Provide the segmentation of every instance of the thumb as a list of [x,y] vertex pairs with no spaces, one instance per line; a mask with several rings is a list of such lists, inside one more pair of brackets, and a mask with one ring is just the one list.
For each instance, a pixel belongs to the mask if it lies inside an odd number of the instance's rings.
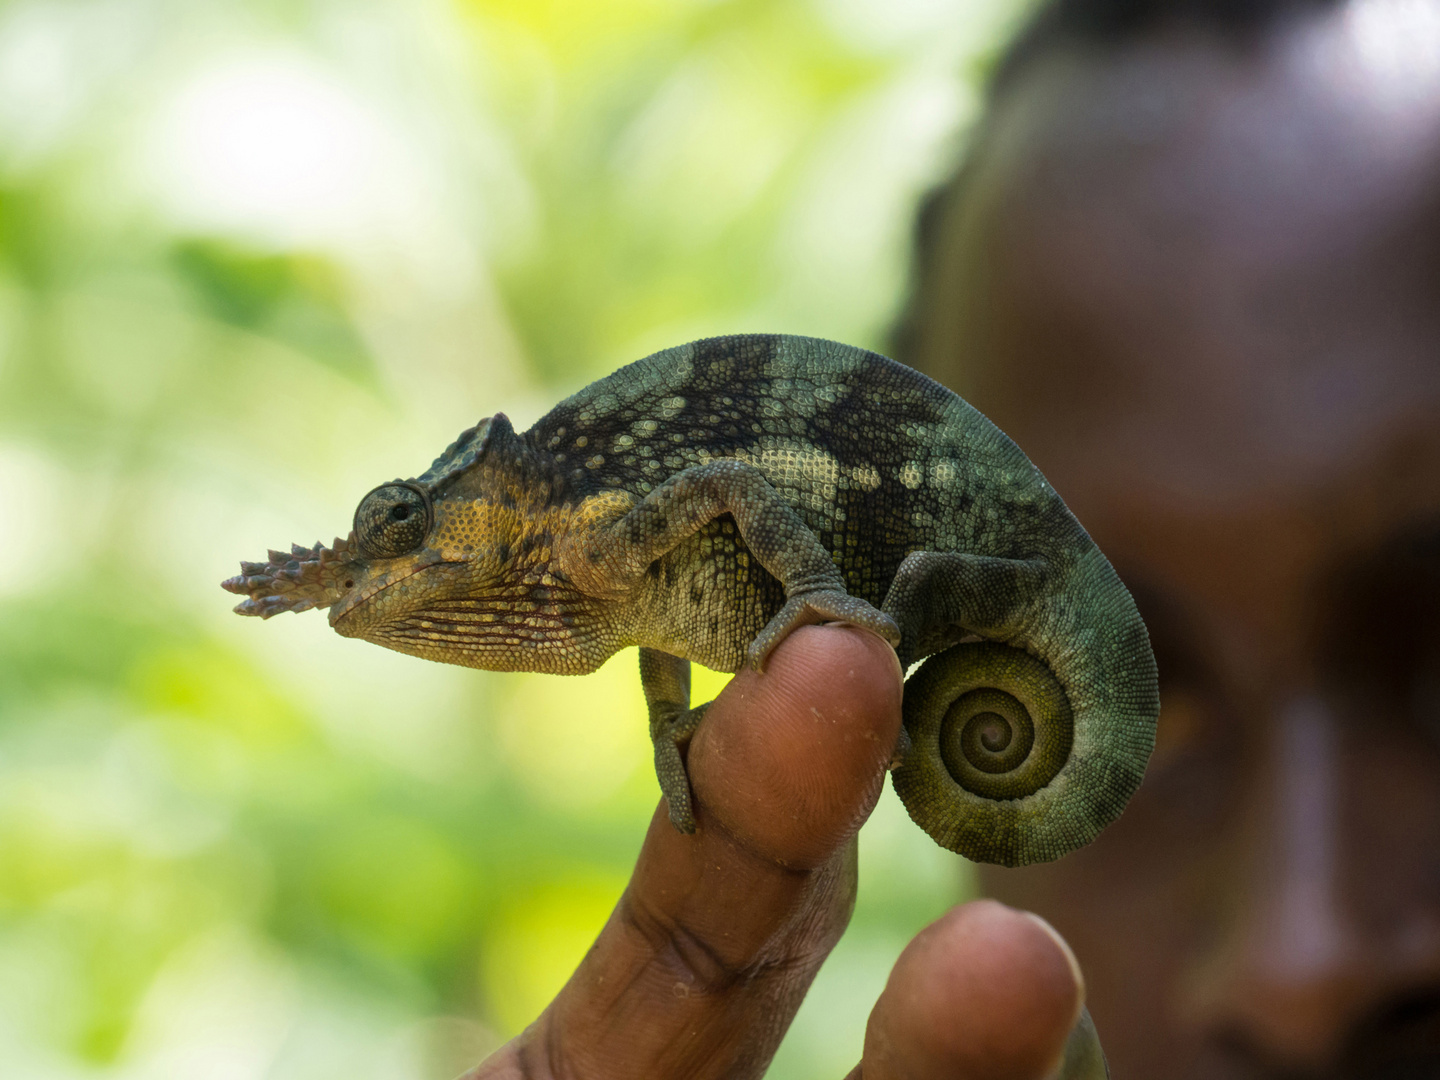
[[902,953],[869,1019],[860,1074],[867,1080],[1039,1080],[1057,1071],[1083,1004],[1083,980],[1073,954],[1055,930],[1039,918],[987,899],[956,907],[920,933]]

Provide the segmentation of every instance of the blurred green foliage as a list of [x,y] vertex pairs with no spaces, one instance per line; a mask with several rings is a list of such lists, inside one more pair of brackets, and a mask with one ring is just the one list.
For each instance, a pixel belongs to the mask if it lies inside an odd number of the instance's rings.
[[171,253],[175,274],[190,286],[206,314],[231,326],[265,335],[292,346],[312,360],[332,365],[338,372],[360,381],[369,381],[375,376],[370,356],[348,313],[344,283],[332,262],[312,254],[252,250],[228,240],[212,238],[185,238],[176,243]]
[[[216,584],[267,547],[346,532],[354,500],[378,480],[418,472],[459,430],[501,407],[523,426],[565,393],[647,351],[708,333],[781,329],[879,346],[901,291],[914,198],[947,164],[975,101],[970,78],[1016,13],[1010,0],[953,7],[924,0],[531,0],[173,3],[162,0],[11,0],[0,8],[0,1068],[5,1078],[434,1078],[452,1076],[527,1023],[567,977],[615,902],[657,800],[632,654],[582,681],[452,670],[336,638],[318,617],[236,620]],[[858,1054],[865,1016],[903,942],[962,894],[964,869],[911,826],[890,793],[862,834],[861,897],[850,933],[829,962],[771,1072],[786,1078],[844,1074]],[[697,672],[697,700],[718,691],[724,677]]]

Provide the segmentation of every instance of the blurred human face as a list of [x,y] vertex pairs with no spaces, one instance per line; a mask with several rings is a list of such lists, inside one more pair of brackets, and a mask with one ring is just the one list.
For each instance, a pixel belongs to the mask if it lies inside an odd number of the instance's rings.
[[1440,6],[1376,0],[1288,24],[1252,51],[1173,33],[1105,55],[1057,54],[1025,73],[996,109],[968,180],[945,215],[913,362],[955,386],[1007,430],[1047,474],[1134,589],[1152,632],[1163,684],[1158,743],[1146,780],[1124,816],[1090,847],[1052,865],[982,874],[988,892],[1044,915],[1070,940],[1087,974],[1090,1004],[1117,1077],[1440,1077]]

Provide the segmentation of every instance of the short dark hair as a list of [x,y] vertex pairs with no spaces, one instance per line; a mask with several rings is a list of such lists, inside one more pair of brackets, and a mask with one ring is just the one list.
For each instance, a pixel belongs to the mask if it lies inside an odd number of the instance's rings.
[[[1257,39],[1283,17],[1341,6],[1347,0],[1049,0],[1035,13],[997,57],[987,82],[986,101],[988,111],[1038,62],[1059,49],[1078,46],[1099,49],[1121,47],[1168,30],[1198,30],[1243,48]],[[893,355],[907,363],[916,363],[921,322],[935,298],[930,295],[938,236],[948,210],[964,187],[984,139],[975,140],[949,177],[922,198],[914,224],[909,291],[906,306],[891,329],[889,346]]]
[[1166,27],[1200,28],[1239,43],[1255,37],[1281,16],[1307,9],[1337,6],[1343,0],[1052,0],[1040,8],[1001,54],[990,79],[990,95],[1001,93],[1032,62],[1057,46],[1086,43],[1095,45],[1124,44]]

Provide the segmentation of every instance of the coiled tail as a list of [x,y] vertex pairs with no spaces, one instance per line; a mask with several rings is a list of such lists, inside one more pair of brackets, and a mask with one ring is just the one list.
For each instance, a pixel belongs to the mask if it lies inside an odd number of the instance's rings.
[[972,860],[1011,866],[1053,860],[1087,843],[1121,811],[1141,779],[1153,742],[1158,706],[1154,660],[1145,630],[1129,594],[1097,551],[1063,594],[1068,602],[1041,602],[1043,631],[1010,641],[963,642],[929,658],[905,684],[904,723],[912,745],[893,775],[893,784],[912,818],[941,845]]

